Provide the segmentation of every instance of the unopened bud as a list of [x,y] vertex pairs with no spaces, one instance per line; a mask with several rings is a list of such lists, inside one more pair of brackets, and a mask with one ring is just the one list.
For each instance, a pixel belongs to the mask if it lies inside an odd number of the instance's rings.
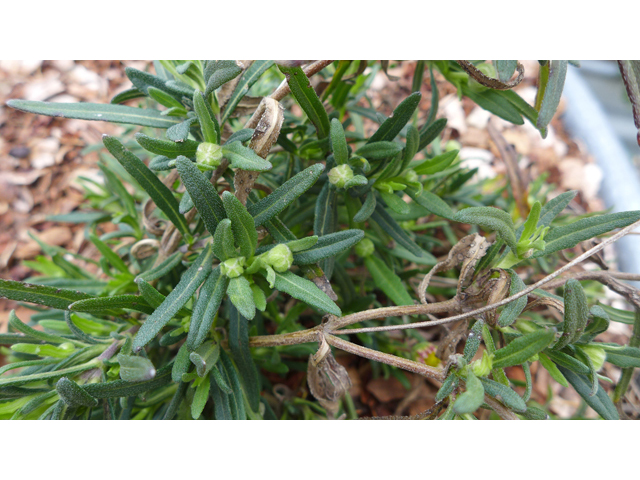
[[220,265],[221,273],[225,275],[229,278],[234,278],[238,277],[244,273],[245,257],[235,257],[227,260]]
[[339,188],[341,188],[350,180],[354,177],[353,171],[349,165],[345,164],[332,168],[328,174],[329,179],[330,183],[334,185]]
[[196,153],[196,160],[198,164],[202,164],[211,167],[216,167],[220,165],[223,156],[222,153],[222,146],[212,143],[204,142],[199,144]]
[[418,175],[414,170],[410,169],[411,170],[407,170],[403,176],[404,180],[408,182],[413,183],[418,181]]
[[471,364],[473,374],[477,377],[482,377],[486,376],[491,372],[492,366],[492,359],[490,355],[485,350],[481,359],[477,360]]
[[275,271],[280,272],[284,272],[288,270],[293,263],[293,256],[291,251],[287,245],[283,244],[278,244],[272,249],[268,252],[266,259],[266,263],[272,266]]
[[367,238],[363,238],[355,247],[355,251],[358,256],[364,258],[369,256],[373,254],[375,247],[372,241]]

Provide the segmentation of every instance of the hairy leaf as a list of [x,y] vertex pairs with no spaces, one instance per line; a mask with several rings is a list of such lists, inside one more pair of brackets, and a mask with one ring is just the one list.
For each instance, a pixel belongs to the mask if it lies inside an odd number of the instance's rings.
[[141,327],[133,341],[133,350],[137,351],[150,342],[185,304],[191,297],[195,291],[203,282],[212,269],[211,264],[213,257],[211,246],[209,246],[204,249],[196,260],[186,272],[182,276],[181,280],[167,297],[161,306],[155,310],[153,314],[149,316]]
[[26,112],[56,117],[101,121],[137,125],[158,128],[169,128],[182,120],[164,116],[159,110],[151,109],[145,109],[113,104],[73,103],[55,103],[13,99],[6,102],[8,106]]

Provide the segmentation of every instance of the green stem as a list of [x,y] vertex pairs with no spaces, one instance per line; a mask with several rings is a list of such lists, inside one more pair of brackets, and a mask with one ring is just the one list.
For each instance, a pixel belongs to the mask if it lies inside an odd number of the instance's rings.
[[[618,403],[627,391],[631,378],[632,378],[635,367],[628,367],[623,369],[622,370],[622,375],[614,391],[613,398],[613,403]],[[629,341],[629,347],[636,347],[640,346],[640,309],[635,309],[635,320],[632,334]]]

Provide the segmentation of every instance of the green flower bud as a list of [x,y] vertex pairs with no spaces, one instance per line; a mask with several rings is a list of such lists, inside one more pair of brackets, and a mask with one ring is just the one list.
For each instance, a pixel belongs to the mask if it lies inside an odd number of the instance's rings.
[[471,368],[473,373],[476,377],[482,377],[486,376],[491,372],[492,366],[492,359],[490,355],[485,350],[481,359],[476,361],[471,364]]
[[598,371],[601,369],[606,359],[606,353],[604,349],[600,347],[592,345],[587,345],[581,347],[584,353],[588,355],[591,359],[593,363],[595,370]]
[[272,249],[268,252],[265,260],[267,264],[271,265],[275,271],[280,272],[284,272],[288,270],[293,263],[293,256],[291,251],[287,245],[283,244],[278,244]]
[[336,167],[332,168],[328,175],[330,183],[334,185],[339,188],[343,188],[345,184],[354,177],[353,171],[349,165],[344,164]]
[[228,259],[220,265],[221,269],[221,273],[225,275],[229,278],[234,278],[238,277],[244,273],[245,257],[238,257],[236,258]]
[[222,158],[222,147],[216,144],[205,142],[199,144],[196,153],[196,160],[198,164],[202,164],[211,167],[216,167],[220,165]]
[[355,247],[355,251],[358,256],[364,258],[369,256],[373,254],[375,247],[372,241],[367,238],[363,238]]
[[418,176],[416,172],[414,170],[410,169],[405,172],[403,176],[404,180],[411,183],[419,181],[418,180]]

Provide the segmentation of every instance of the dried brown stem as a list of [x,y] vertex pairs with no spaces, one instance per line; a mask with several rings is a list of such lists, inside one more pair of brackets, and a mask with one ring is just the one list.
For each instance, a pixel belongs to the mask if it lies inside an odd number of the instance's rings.
[[594,280],[606,286],[615,292],[623,296],[637,308],[640,308],[640,290],[619,281],[620,280],[640,281],[640,274],[610,271],[584,271],[568,275],[568,276],[554,280],[545,285],[545,290],[551,290],[560,287],[570,278],[578,280]]
[[331,345],[344,351],[372,360],[380,362],[433,379],[443,381],[446,376],[446,370],[432,367],[425,364],[417,362],[363,347],[329,334],[325,334],[326,341]]
[[509,179],[509,183],[521,217],[526,218],[529,213],[526,197],[526,190],[527,188],[526,181],[523,177],[523,173],[519,167],[518,162],[517,154],[514,147],[508,143],[490,120],[487,125],[487,130],[491,138],[497,147],[501,157],[506,166]]
[[[586,252],[580,255],[566,265],[518,293],[500,301],[469,312],[434,321],[421,322],[399,325],[394,325],[348,330],[335,331],[338,327],[333,326],[333,333],[340,333],[340,334],[385,331],[424,327],[445,324],[472,317],[491,311],[529,294],[535,289],[540,288],[570,269],[574,266],[598,252],[640,226],[640,220],[623,229]],[[432,304],[428,305],[407,307],[395,307],[400,308],[412,309],[414,312],[407,312],[404,314],[418,314],[422,312],[416,311],[421,307],[427,307],[441,304]],[[384,309],[378,309],[359,313],[369,313],[378,311]],[[353,316],[351,315],[339,320],[344,320]],[[382,318],[377,316],[367,318]],[[434,313],[432,310],[427,313]]]

